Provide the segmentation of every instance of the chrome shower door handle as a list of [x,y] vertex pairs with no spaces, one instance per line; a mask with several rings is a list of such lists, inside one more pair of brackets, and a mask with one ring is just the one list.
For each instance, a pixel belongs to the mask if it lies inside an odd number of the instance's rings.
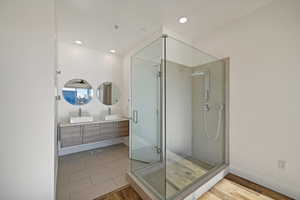
[[133,110],[133,122],[137,124],[138,122],[138,111],[137,110]]
[[205,96],[204,94],[205,98],[204,96],[206,102],[208,102],[209,98],[210,93],[209,95],[210,92],[209,89],[206,89],[205,92]]

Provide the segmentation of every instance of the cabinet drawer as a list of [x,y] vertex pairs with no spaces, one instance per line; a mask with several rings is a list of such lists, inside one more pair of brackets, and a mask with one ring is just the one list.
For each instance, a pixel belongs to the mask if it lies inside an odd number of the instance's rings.
[[118,132],[120,136],[129,136],[129,127],[120,127],[122,128],[118,128]]
[[100,133],[101,128],[100,125],[88,125],[84,127],[83,132],[83,143],[88,143],[99,142],[97,141],[101,140]]
[[117,123],[117,127],[129,127],[129,121],[122,121],[118,122],[115,123]]
[[115,127],[115,123],[113,122],[105,122],[107,123],[103,123],[100,125],[102,130],[104,127],[104,129],[107,128],[114,128]]
[[112,132],[110,133],[105,133],[101,135],[101,140],[104,140],[116,138],[120,137],[120,134],[117,132]]
[[100,133],[102,138],[114,138],[124,136],[128,136],[129,134],[129,127],[119,127],[121,128],[115,127],[117,128],[111,128],[101,129],[101,132]]
[[100,135],[101,133],[101,135],[104,134],[112,133],[118,130],[116,129],[118,128],[113,127],[109,128],[105,128],[101,127]]
[[82,144],[82,140],[81,127],[79,126],[75,126],[73,127],[66,127],[60,128],[60,133],[61,147],[65,147],[77,145]]

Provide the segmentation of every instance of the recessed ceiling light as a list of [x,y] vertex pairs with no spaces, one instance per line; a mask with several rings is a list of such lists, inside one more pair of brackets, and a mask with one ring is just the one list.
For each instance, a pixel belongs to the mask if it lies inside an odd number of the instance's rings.
[[111,48],[110,53],[114,54],[115,52],[116,54],[116,50],[112,49]]
[[181,17],[177,20],[180,21],[178,22],[182,24],[187,23],[188,19],[187,17]]
[[84,43],[82,42],[83,41],[77,40],[73,42],[78,45],[82,45]]

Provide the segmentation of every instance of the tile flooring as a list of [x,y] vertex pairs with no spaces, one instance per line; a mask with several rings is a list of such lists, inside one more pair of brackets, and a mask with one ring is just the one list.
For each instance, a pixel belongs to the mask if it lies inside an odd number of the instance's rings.
[[128,184],[125,177],[129,168],[128,147],[122,144],[104,148],[88,151],[67,155],[59,158],[59,162],[57,186],[57,200],[91,200]]

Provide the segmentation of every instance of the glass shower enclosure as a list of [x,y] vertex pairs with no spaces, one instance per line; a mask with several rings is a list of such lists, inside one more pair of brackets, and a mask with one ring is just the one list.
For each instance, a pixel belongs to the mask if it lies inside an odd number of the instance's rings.
[[228,59],[218,59],[176,39],[169,36],[163,35],[162,37],[154,41],[131,57],[131,117],[130,154],[131,162],[130,173],[158,199],[182,199],[195,189],[203,184],[228,165],[228,138],[227,134],[228,114]]

